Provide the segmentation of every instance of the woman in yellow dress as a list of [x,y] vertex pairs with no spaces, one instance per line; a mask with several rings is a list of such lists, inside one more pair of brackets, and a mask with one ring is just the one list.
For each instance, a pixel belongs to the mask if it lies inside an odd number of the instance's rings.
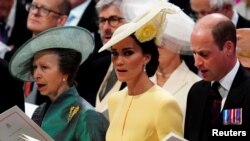
[[155,6],[144,14],[131,22],[121,26],[114,33],[112,37],[99,51],[102,51],[107,49],[111,49],[112,55],[112,61],[119,81],[127,83],[127,87],[120,91],[114,93],[108,101],[110,125],[107,132],[106,137],[106,141],[161,141],[168,133],[172,132],[183,137],[182,124],[183,116],[179,106],[173,96],[168,92],[162,88],[156,85],[148,78],[155,73],[157,68],[159,55],[157,48],[160,42],[160,32],[165,22],[164,18],[167,10],[163,3]]

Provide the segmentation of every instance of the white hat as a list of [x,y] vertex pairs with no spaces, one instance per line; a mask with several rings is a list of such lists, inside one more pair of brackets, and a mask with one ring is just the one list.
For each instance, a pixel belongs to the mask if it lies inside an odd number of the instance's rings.
[[143,42],[155,39],[156,43],[157,44],[161,44],[160,40],[164,26],[165,26],[165,15],[168,13],[173,13],[176,11],[164,1],[160,0],[156,0],[147,10],[144,10],[140,15],[135,18],[130,22],[123,25],[116,29],[112,37],[99,51],[100,52],[104,50],[108,49],[113,45],[117,43],[130,35],[134,33],[138,41]]
[[28,69],[31,62],[32,64],[32,59],[37,52],[45,49],[54,48],[66,48],[73,49],[81,53],[82,58],[81,63],[83,63],[92,52],[94,48],[94,40],[89,31],[83,28],[74,26],[63,26],[65,27],[60,27],[52,28],[41,33],[35,36],[22,45],[15,53],[12,58],[9,65],[9,69],[12,75],[15,77],[25,81],[34,81],[31,72],[32,71]]
[[[195,24],[194,20],[186,14],[177,6],[173,4],[166,1],[163,1],[167,7],[171,7],[175,12],[171,14],[166,13],[166,23],[167,23],[165,27],[163,27],[162,40],[164,45],[167,45],[164,47],[167,47],[171,49],[169,50],[176,51],[182,54],[192,54],[192,52],[190,46],[190,41],[191,33]],[[127,22],[131,21],[131,20],[139,15],[151,7],[158,0],[135,0],[137,1],[131,0],[123,0],[122,6],[122,10],[125,18]]]

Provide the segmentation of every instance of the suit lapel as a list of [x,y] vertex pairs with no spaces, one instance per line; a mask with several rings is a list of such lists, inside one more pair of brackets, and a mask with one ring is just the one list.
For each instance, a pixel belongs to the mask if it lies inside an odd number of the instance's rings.
[[206,112],[206,103],[207,99],[210,89],[210,82],[202,81],[201,80],[201,84],[194,87],[194,89],[191,89],[192,97],[192,101],[189,101],[190,105],[193,105],[189,107],[190,111],[191,112],[187,111],[186,113],[188,116],[190,118],[185,121],[188,122],[193,126],[184,130],[192,130],[194,131],[190,137],[188,138],[195,140],[199,140],[201,136],[202,137],[203,137],[203,133],[201,131],[207,130],[208,128],[206,124],[204,124],[207,116],[205,112]]
[[243,93],[244,88],[241,88],[245,86],[241,84],[245,81],[244,80],[246,73],[242,67],[243,66],[240,66],[238,71],[235,77],[231,87],[228,94],[227,98],[225,102],[224,108],[223,109],[240,108],[239,106],[241,105],[246,93]]
[[97,22],[98,17],[95,7],[96,4],[95,1],[91,0],[91,1],[86,9],[83,14],[78,24],[78,26],[79,26],[83,27],[87,29],[91,32],[95,32],[98,31],[98,27],[96,22]]

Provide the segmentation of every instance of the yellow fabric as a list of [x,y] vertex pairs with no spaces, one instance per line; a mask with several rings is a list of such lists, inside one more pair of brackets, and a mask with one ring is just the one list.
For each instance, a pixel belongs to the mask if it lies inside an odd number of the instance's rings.
[[155,85],[144,93],[136,96],[129,96],[127,93],[127,87],[121,91],[117,92],[111,96],[108,102],[109,113],[110,121],[110,125],[106,135],[106,140],[109,141],[159,141],[163,139],[168,133],[173,132],[183,137],[182,120],[183,116],[179,106],[173,96],[165,90],[160,87]]

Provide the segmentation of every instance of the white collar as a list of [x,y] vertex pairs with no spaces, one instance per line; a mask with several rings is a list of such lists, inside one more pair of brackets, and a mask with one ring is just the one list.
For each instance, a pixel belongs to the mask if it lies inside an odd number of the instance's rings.
[[238,21],[239,17],[238,13],[234,10],[233,9],[234,14],[233,12],[233,16],[231,20],[235,26],[236,28]]
[[86,1],[74,8],[70,11],[70,15],[73,15],[74,17],[74,21],[73,19],[71,23],[68,23],[73,26],[73,25],[76,26],[80,20],[83,14],[91,1],[92,0],[86,0]]
[[8,30],[8,35],[9,37],[11,33],[15,23],[16,9],[17,2],[18,1],[14,0],[14,2],[11,9],[9,14],[7,20],[6,26],[10,27],[9,32]]
[[228,91],[230,90],[231,86],[236,75],[240,65],[238,59],[235,65],[231,71],[219,81],[222,87]]

